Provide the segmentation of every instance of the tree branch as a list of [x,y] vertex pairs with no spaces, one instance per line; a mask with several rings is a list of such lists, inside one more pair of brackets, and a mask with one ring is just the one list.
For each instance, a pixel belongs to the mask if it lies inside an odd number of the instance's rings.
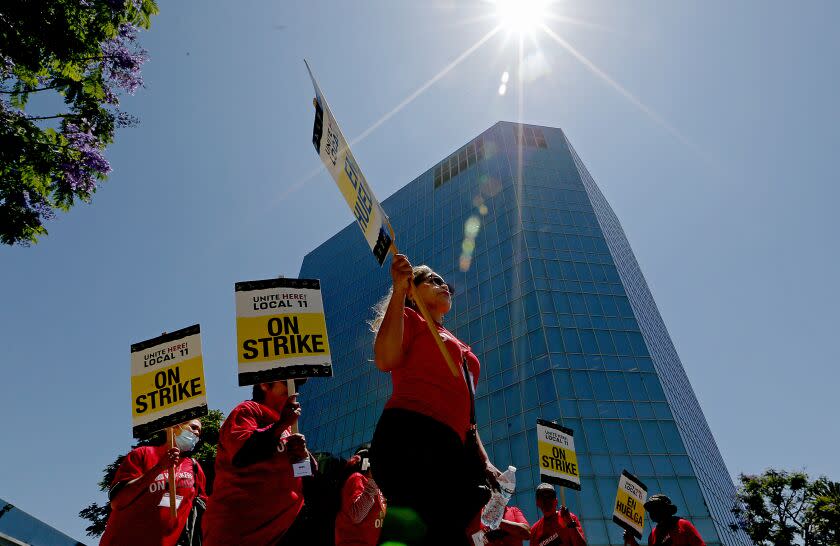
[[55,119],[73,117],[77,114],[58,114],[51,116],[27,116],[26,119],[31,121],[42,120]]
[[46,90],[55,89],[63,86],[67,84],[54,84],[54,85],[33,89],[29,89],[17,91],[13,90],[12,91],[0,90],[0,94],[6,94],[10,95],[21,94],[25,94],[37,92]]

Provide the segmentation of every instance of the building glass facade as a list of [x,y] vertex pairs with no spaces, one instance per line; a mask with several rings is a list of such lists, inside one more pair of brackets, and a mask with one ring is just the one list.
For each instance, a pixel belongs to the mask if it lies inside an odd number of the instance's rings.
[[0,498],[0,546],[19,546],[23,545],[40,546],[84,546],[84,544],[77,541],[34,517],[10,503]]
[[[552,420],[574,430],[583,490],[566,492],[567,505],[580,517],[590,546],[622,544],[621,529],[610,520],[619,476],[624,468],[639,477],[652,492],[667,493],[680,508],[679,513],[693,522],[709,545],[750,545],[745,534],[729,530],[734,487],[663,322],[617,218],[560,129],[499,122],[382,202],[393,223],[398,247],[415,264],[426,263],[455,285],[455,297],[445,325],[475,351],[482,364],[476,402],[478,430],[496,467],[517,466],[517,492],[510,502],[523,510],[532,525],[539,517],[533,494],[539,482],[535,432],[536,418]],[[370,438],[390,390],[390,378],[372,364],[372,336],[366,324],[374,304],[389,290],[390,274],[376,265],[356,225],[351,224],[303,258],[300,278],[321,278],[335,377],[310,381],[302,389],[304,409],[301,426],[312,449],[346,455]]]

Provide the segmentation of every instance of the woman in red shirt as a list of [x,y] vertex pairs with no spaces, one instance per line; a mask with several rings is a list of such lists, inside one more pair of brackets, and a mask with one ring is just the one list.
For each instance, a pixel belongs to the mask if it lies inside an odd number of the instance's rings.
[[335,522],[335,546],[377,546],[386,510],[385,499],[371,475],[369,453],[369,449],[366,445],[359,448],[347,463],[349,475],[342,486],[340,509]]
[[[390,505],[382,539],[395,539],[412,544],[470,544],[466,529],[475,512],[470,470],[479,457],[491,480],[500,473],[489,461],[479,439],[477,455],[465,445],[470,421],[473,394],[481,365],[471,350],[442,325],[443,317],[452,308],[450,286],[427,266],[412,267],[406,257],[398,254],[392,259],[391,272],[393,286],[390,294],[379,305],[371,327],[376,334],[374,349],[376,367],[391,374],[392,393],[378,422],[371,446],[372,472]],[[424,303],[453,361],[466,368],[466,374],[453,375],[416,306],[417,298]]]

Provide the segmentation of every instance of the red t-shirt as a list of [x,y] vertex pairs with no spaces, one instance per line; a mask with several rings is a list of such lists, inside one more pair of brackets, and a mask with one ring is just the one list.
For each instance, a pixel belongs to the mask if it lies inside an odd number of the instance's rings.
[[[204,544],[208,546],[252,544],[256,545],[273,544],[288,530],[303,506],[302,479],[294,477],[292,467],[285,452],[281,453],[275,450],[269,458],[243,467],[234,467],[232,459],[253,433],[270,428],[279,418],[278,413],[268,407],[253,401],[245,401],[233,409],[220,430],[215,469],[214,489],[203,518]],[[283,435],[291,433],[288,427]]]
[[[162,471],[133,502],[122,508],[114,507],[108,519],[107,526],[99,546],[134,546],[151,545],[174,546],[183,530],[196,495],[196,481],[201,492],[205,491],[206,481],[200,465],[195,465],[198,474],[194,477],[194,466],[192,458],[182,458],[176,472],[176,496],[181,496],[181,501],[177,509],[177,518],[170,517],[169,492],[169,470]],[[149,446],[138,447],[130,452],[121,463],[113,480],[112,486],[139,478],[158,464],[168,449],[167,445],[153,447]],[[123,490],[115,493],[116,500],[121,495],[131,496],[131,492]]]
[[376,500],[364,519],[357,524],[353,522],[350,516],[350,506],[362,494],[369,479],[362,474],[357,472],[351,475],[344,484],[341,494],[341,508],[336,518],[335,527],[335,546],[375,546],[378,542],[385,514],[386,504],[381,492],[377,491]]
[[[483,526],[485,533],[490,533],[487,545],[492,546],[523,546],[523,540],[517,538],[509,532],[505,531],[501,525],[497,531],[490,531],[489,528]],[[511,522],[528,524],[527,520],[521,510],[514,506],[507,506],[504,512],[503,519]],[[492,538],[496,535],[500,535],[496,538]]]
[[531,530],[531,546],[558,546],[562,545],[569,546],[583,546],[585,543],[585,535],[578,519],[574,514],[570,514],[573,523],[573,527],[567,527],[560,517],[559,512],[555,512],[554,515],[541,517],[534,525]]
[[[402,351],[403,355],[400,364],[391,371],[393,389],[391,397],[386,404],[385,408],[398,408],[413,411],[427,416],[450,427],[464,440],[469,426],[470,399],[463,373],[453,376],[422,316],[410,308],[405,308]],[[471,351],[443,326],[437,325],[437,329],[456,366],[461,370],[462,356],[466,356],[469,371],[473,377],[473,385],[477,385],[480,368],[479,360]]]
[[649,546],[705,546],[705,543],[694,526],[688,521],[678,517],[675,526],[672,521],[660,523],[652,530],[648,540]]

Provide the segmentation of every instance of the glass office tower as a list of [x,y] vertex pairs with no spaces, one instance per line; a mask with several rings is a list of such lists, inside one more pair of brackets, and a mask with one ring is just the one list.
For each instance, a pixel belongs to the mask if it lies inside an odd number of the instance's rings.
[[[536,418],[553,420],[574,430],[581,473],[582,492],[567,491],[567,504],[580,517],[590,546],[622,544],[621,529],[610,520],[619,476],[624,468],[639,477],[652,493],[664,492],[680,507],[680,514],[693,521],[709,545],[750,545],[747,535],[729,530],[734,487],[663,322],[617,218],[560,129],[499,122],[382,202],[393,223],[398,247],[415,264],[426,263],[455,285],[456,294],[445,325],[470,346],[482,362],[476,405],[480,434],[496,467],[517,466],[517,492],[510,502],[523,510],[532,525],[538,518],[533,492],[539,481],[535,432]],[[372,336],[366,324],[374,304],[385,294],[391,282],[387,267],[378,268],[356,225],[351,224],[304,257],[300,278],[321,278],[335,375],[330,379],[313,379],[302,388],[304,415],[301,426],[312,449],[347,455],[369,438],[390,392],[390,378],[372,364]],[[429,468],[410,471],[434,473],[432,461]]]

